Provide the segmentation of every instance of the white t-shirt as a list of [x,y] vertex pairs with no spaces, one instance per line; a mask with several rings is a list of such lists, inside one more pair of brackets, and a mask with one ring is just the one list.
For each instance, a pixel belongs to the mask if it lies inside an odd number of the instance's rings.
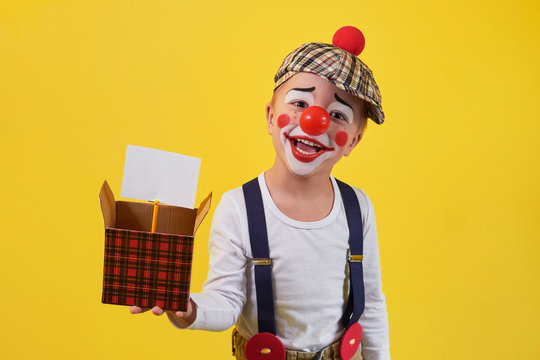
[[[263,174],[258,177],[262,195],[267,226],[274,290],[276,334],[287,349],[303,351],[316,351],[338,340],[345,333],[340,321],[348,298],[348,268],[347,263],[349,230],[340,192],[335,179],[331,176],[334,192],[334,203],[331,212],[324,219],[313,222],[296,221],[283,214],[277,207],[270,196]],[[257,319],[257,307],[252,256],[243,190],[239,187],[224,194],[213,215],[209,244],[209,271],[202,292],[190,294],[197,307],[197,319],[188,329],[201,329],[215,331],[225,330],[236,324],[241,335],[249,338],[258,332]],[[364,239],[364,257],[363,262],[365,297],[365,310],[359,321],[363,330],[362,343],[364,360],[390,359],[388,320],[385,297],[382,291],[378,246],[373,204],[362,190],[354,188],[359,200],[362,216]]]

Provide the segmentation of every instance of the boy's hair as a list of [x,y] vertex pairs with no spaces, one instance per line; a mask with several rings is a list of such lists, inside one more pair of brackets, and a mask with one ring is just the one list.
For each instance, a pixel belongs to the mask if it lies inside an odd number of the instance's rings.
[[362,108],[362,112],[359,117],[360,121],[359,123],[358,130],[360,133],[364,133],[367,127],[369,115],[369,102],[368,104],[365,100],[358,98],[354,100],[361,102],[363,106],[360,108]]
[[368,109],[369,105],[365,100],[359,99],[359,101],[363,102],[363,111],[360,117],[359,131],[360,129],[363,134],[365,132],[367,127],[368,121],[368,117],[369,117],[368,113]]
[[340,29],[335,33],[332,45],[324,43],[305,43],[287,55],[274,77],[275,85],[274,92],[282,84],[298,72],[310,72],[322,77],[337,87],[364,101],[367,109],[367,117],[372,119],[376,124],[383,124],[385,116],[382,108],[380,91],[371,71],[357,56],[363,49],[365,40],[362,33],[356,28],[347,26]]

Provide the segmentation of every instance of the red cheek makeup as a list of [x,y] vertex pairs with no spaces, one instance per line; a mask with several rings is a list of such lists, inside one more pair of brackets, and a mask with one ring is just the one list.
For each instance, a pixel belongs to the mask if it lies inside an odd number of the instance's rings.
[[340,131],[336,134],[335,138],[335,142],[338,146],[343,147],[347,143],[348,139],[348,134],[344,131]]
[[290,121],[290,117],[286,114],[282,114],[278,117],[277,122],[277,124],[279,128],[282,128],[288,125]]

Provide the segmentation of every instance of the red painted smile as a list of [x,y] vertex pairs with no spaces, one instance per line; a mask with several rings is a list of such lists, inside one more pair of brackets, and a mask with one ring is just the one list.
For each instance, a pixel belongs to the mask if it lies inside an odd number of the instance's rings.
[[329,148],[317,141],[311,138],[304,136],[289,136],[285,131],[284,135],[290,143],[291,148],[293,156],[299,161],[302,162],[307,163],[311,162],[326,152],[335,150],[333,148]]

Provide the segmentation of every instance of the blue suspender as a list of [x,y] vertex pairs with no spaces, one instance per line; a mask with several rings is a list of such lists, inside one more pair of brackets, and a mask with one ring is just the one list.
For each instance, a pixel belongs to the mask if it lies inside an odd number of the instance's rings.
[[363,312],[365,303],[364,294],[363,269],[362,265],[363,255],[363,232],[361,211],[358,199],[352,187],[336,179],[344,203],[349,231],[349,241],[350,253],[348,261],[349,265],[349,296],[346,308],[342,318],[342,325],[346,328],[359,320],[360,317]]
[[[258,315],[258,327],[259,333],[266,332],[276,334],[274,311],[273,290],[267,233],[262,197],[257,177],[243,185],[243,190],[247,213],[250,242],[254,260],[255,270],[255,279]],[[350,254],[348,259],[349,267],[349,296],[346,308],[342,318],[343,327],[346,328],[358,321],[364,309],[364,290],[362,260],[363,256],[363,233],[361,212],[358,199],[352,187],[336,179],[339,188],[341,193],[346,213],[349,230],[349,240]]]
[[262,197],[257,177],[249,182],[243,185],[243,191],[246,204],[250,242],[254,260],[254,266],[258,315],[258,325],[259,333],[266,332],[276,335],[276,330],[274,314],[273,287],[271,273],[271,261],[269,255],[269,250],[266,223]]

